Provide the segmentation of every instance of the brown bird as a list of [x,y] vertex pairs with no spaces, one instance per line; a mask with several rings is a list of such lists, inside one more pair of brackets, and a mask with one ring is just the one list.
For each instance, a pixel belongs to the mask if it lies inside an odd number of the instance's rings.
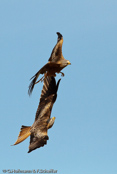
[[14,145],[18,144],[25,140],[29,135],[30,137],[30,142],[29,149],[28,153],[47,144],[47,141],[49,138],[47,133],[49,128],[50,128],[53,126],[55,119],[55,117],[50,118],[51,113],[53,105],[56,100],[57,96],[57,92],[59,84],[61,79],[58,80],[57,85],[54,77],[46,77],[45,79],[44,77],[44,81],[43,88],[41,94],[39,105],[36,113],[35,120],[32,126],[22,126],[17,140]]
[[[70,62],[63,57],[62,52],[63,36],[58,32],[57,31],[58,38],[57,43],[53,49],[50,57],[47,64],[46,64],[29,80],[33,79],[32,80],[29,86],[28,92],[29,96],[32,92],[35,84],[41,81],[43,81],[44,78],[48,76],[54,76],[55,78],[56,74],[54,73],[61,73],[63,77],[64,75],[64,73],[60,71],[68,65],[71,64]],[[38,82],[37,80],[40,74],[44,74],[44,75]]]

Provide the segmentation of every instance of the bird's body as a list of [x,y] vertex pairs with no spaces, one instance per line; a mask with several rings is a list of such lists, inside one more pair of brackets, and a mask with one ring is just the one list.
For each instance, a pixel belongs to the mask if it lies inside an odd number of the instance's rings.
[[53,105],[56,100],[57,96],[57,92],[60,80],[59,80],[56,85],[56,82],[54,77],[48,77],[44,79],[44,83],[42,91],[38,108],[36,113],[35,120],[32,126],[31,127],[27,126],[22,126],[20,133],[16,142],[14,145],[15,145],[21,142],[27,138],[30,134],[30,140],[29,151],[27,152],[31,152],[31,151],[41,147],[48,143],[47,142],[47,141],[49,138],[47,133],[48,129],[52,127],[54,123],[55,119],[55,117],[50,118]]
[[[48,76],[54,76],[55,78],[56,74],[57,73],[61,73],[63,77],[64,75],[65,74],[61,72],[61,70],[71,63],[63,57],[62,52],[63,36],[58,32],[57,31],[58,38],[57,43],[53,49],[50,57],[47,64],[42,67],[35,75],[31,78],[32,80],[29,86],[28,94],[30,95],[32,92],[35,84],[39,82],[40,81],[41,81]],[[44,74],[44,75],[38,82],[37,80],[40,74]]]

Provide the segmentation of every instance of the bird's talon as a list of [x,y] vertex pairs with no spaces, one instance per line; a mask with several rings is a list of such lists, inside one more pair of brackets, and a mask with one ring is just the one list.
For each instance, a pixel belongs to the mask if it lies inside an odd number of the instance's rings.
[[61,71],[61,76],[64,77],[64,73],[62,72]]

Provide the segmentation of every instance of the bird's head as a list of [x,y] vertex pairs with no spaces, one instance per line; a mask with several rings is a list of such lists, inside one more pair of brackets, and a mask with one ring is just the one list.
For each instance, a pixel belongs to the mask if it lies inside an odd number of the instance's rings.
[[70,61],[65,59],[64,58],[61,62],[61,67],[63,68],[69,65],[71,65]]
[[54,122],[56,118],[56,117],[51,118],[53,119]]
[[70,61],[68,59],[67,61],[67,65],[71,65]]

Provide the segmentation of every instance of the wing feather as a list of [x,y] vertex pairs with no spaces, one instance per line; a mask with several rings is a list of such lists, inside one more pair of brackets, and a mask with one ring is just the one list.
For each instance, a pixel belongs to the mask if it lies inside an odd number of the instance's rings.
[[[52,106],[55,101],[57,96],[58,85],[56,85],[56,82],[54,77],[53,76],[49,77],[48,75],[48,77],[44,79],[43,88],[41,94],[39,105],[37,109],[35,120],[37,120],[40,114],[44,109],[49,102],[51,102],[51,104]],[[60,82],[60,78],[59,81],[57,82]],[[52,107],[51,105],[50,109]]]
[[53,49],[50,57],[48,61],[52,62],[56,62],[56,63],[60,61],[62,59],[64,59],[62,53],[62,47],[63,41],[63,37],[58,31],[57,34],[58,36],[57,43]]
[[56,85],[55,77],[48,77],[44,79],[44,82],[42,91],[40,99],[40,101],[36,114],[35,121],[32,126],[31,128],[30,143],[29,148],[29,152],[30,152],[35,149],[43,146],[48,143],[47,142],[47,141],[49,138],[47,134],[48,127],[47,129],[48,119],[49,121],[50,117],[53,105],[55,101],[56,100],[58,87],[60,81],[60,79]]

